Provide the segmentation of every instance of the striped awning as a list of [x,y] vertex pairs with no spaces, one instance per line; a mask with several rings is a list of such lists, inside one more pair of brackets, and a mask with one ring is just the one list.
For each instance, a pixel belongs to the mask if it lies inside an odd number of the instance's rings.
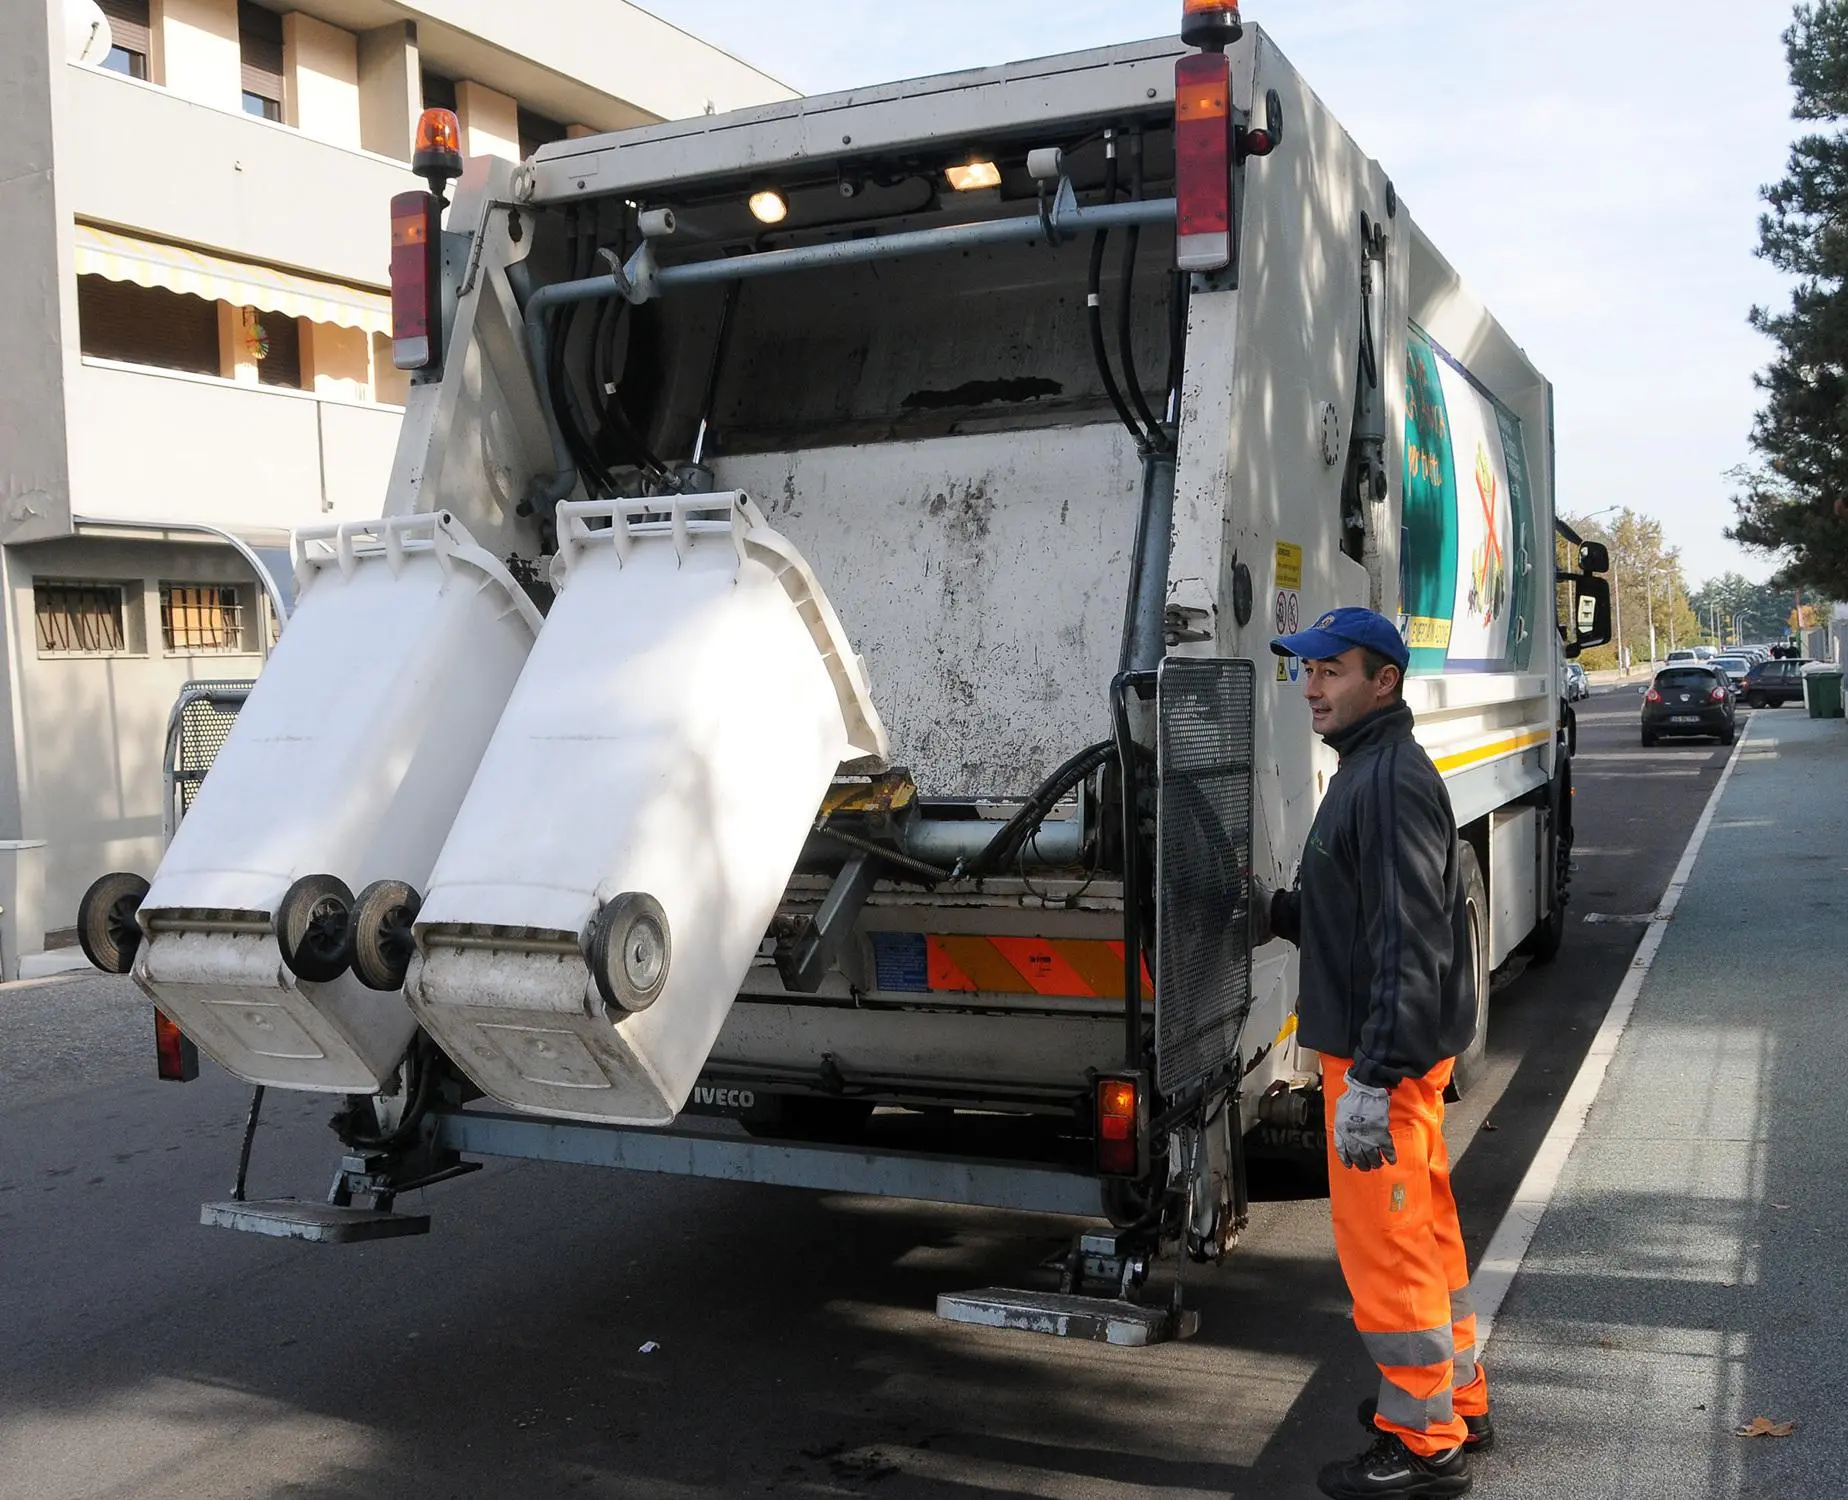
[[391,327],[389,295],[341,283],[317,279],[157,241],[142,239],[80,222],[75,225],[75,263],[78,274],[88,274],[310,320],[390,335]]

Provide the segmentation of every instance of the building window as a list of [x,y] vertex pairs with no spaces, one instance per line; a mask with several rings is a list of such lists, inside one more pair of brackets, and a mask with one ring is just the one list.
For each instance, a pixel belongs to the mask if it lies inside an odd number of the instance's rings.
[[239,0],[238,12],[243,108],[247,114],[274,121],[282,119],[283,75],[283,31],[281,15],[245,0]]
[[40,655],[120,655],[130,650],[127,626],[126,588],[120,584],[58,580],[36,580],[33,585],[38,647]]
[[99,6],[108,20],[113,44],[101,66],[130,77],[145,80],[149,77],[148,59],[151,48],[148,0],[98,0]]
[[519,149],[522,159],[529,158],[542,146],[566,139],[566,127],[561,123],[522,107],[517,110],[517,121],[519,140]]
[[160,607],[163,647],[170,655],[246,653],[246,612],[240,587],[232,585],[204,585],[163,582],[160,586]]
[[454,111],[458,108],[455,80],[426,69],[421,72],[421,86],[423,109],[442,108]]
[[263,384],[298,389],[303,388],[300,329],[296,319],[281,313],[245,307],[242,311],[242,325],[248,351],[256,363],[258,381]]
[[77,277],[81,353],[87,356],[216,376],[221,373],[217,304],[198,297],[92,275]]

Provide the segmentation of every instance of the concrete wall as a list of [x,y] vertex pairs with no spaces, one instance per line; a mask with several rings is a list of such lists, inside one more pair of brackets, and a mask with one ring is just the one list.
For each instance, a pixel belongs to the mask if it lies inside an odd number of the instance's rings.
[[[63,133],[59,146],[63,190],[71,213],[148,234],[363,285],[387,287],[389,256],[388,207],[391,195],[419,185],[404,164],[314,139],[289,128],[210,108],[106,71],[67,66],[64,81],[72,115],[85,121],[85,129]],[[123,143],[158,142],[158,165],[186,163],[184,185]]]
[[105,519],[189,520],[227,526],[282,528],[380,515],[402,413],[396,408],[327,400],[302,392],[86,360],[69,392],[73,483],[82,514]]
[[[236,0],[150,0],[150,27],[152,35],[151,81],[183,98],[224,110],[241,112],[241,60]],[[122,137],[120,141],[146,138]]]
[[405,161],[409,161],[416,121],[421,109],[420,61],[415,23],[403,22],[367,30],[356,39],[359,77],[360,144],[366,150]]
[[358,39],[354,34],[297,11],[284,15],[283,122],[325,142],[357,149],[362,145]]
[[[5,36],[0,36],[0,220],[7,234],[6,274],[0,277],[0,501],[0,540],[57,534],[68,528],[69,480],[64,441],[61,386],[76,345],[75,310],[61,293],[72,283],[69,238],[63,227],[70,212],[66,162],[56,154],[54,121],[61,112],[60,81],[64,73],[62,13],[56,0],[7,0]],[[0,805],[0,837],[8,815]]]
[[[151,875],[162,850],[162,762],[167,716],[183,682],[196,678],[249,678],[261,668],[261,653],[169,655],[162,649],[158,584],[163,581],[254,585],[250,573],[229,547],[69,538],[9,550],[7,626],[23,645],[14,662],[20,689],[23,752],[20,769],[31,837],[46,839],[43,923],[47,931],[72,926],[82,892],[95,877],[119,868]],[[128,606],[139,615],[130,640],[140,649],[113,657],[41,657],[38,652],[32,598],[34,577],[126,582],[132,591]],[[20,935],[25,952],[40,951],[32,933]],[[255,640],[256,619],[246,635]]]
[[[467,67],[469,39],[526,58],[583,89],[600,92],[658,119],[688,117],[796,97],[786,85],[720,49],[729,39],[700,40],[622,0],[596,0],[575,4],[519,5],[500,0],[413,0],[405,7],[441,25],[419,27],[426,51],[454,77],[484,76],[502,88],[517,88],[515,80],[472,71]],[[594,118],[563,95],[548,99],[539,85],[520,90],[521,99],[558,119]],[[774,5],[763,12],[767,23],[780,17]],[[606,129],[622,123],[597,117],[593,122]],[[749,35],[736,41],[748,48]]]
[[457,112],[462,134],[461,146],[464,157],[495,156],[514,161],[523,159],[519,147],[518,104],[516,100],[477,82],[466,80],[457,83]]

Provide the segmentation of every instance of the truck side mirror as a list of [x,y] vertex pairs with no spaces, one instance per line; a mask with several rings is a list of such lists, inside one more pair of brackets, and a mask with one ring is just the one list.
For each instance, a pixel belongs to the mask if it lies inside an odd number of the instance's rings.
[[1609,643],[1613,639],[1611,586],[1606,579],[1583,575],[1570,577],[1574,592],[1574,633],[1566,648],[1567,655],[1575,657],[1583,650]]
[[1581,543],[1581,572],[1601,574],[1608,573],[1610,566],[1608,549],[1604,543],[1595,541]]

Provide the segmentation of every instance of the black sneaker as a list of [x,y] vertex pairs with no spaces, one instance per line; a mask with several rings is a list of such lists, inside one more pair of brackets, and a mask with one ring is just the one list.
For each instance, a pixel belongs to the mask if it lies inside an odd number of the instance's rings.
[[1467,1494],[1473,1484],[1469,1459],[1461,1445],[1429,1458],[1414,1455],[1396,1435],[1377,1431],[1374,1443],[1356,1459],[1328,1464],[1318,1474],[1317,1483],[1322,1492],[1334,1500],[1358,1500],[1374,1496],[1404,1497],[1457,1496]]
[[[1486,1453],[1493,1448],[1495,1439],[1492,1415],[1486,1413],[1481,1415],[1465,1415],[1463,1419],[1468,1430],[1463,1445],[1466,1451],[1472,1454]],[[1368,1398],[1359,1405],[1358,1416],[1361,1425],[1371,1431],[1378,1430],[1375,1423],[1377,1403],[1375,1398]]]

